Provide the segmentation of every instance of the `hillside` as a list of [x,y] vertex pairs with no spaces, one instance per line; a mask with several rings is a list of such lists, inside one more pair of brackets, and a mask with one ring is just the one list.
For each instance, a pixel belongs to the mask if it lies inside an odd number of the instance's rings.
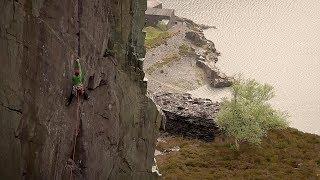
[[[269,132],[268,136],[264,138],[261,147],[257,148],[247,144],[242,144],[239,151],[235,150],[231,140],[223,136],[217,137],[214,142],[205,142],[198,140],[172,136],[163,136],[158,139],[157,148],[160,151],[156,157],[160,171],[163,175],[164,179],[232,179],[320,179],[320,138],[319,136],[301,132],[295,129],[289,129],[282,131],[277,131]],[[179,151],[171,151],[175,149],[179,149]]]

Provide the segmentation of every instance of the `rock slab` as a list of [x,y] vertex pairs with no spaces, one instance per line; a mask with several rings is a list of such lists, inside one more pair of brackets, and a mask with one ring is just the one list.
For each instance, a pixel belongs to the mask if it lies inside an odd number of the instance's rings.
[[193,31],[189,31],[185,33],[185,35],[186,39],[190,40],[192,43],[200,47],[208,43],[207,42],[207,41],[203,34],[199,35],[201,34],[198,32]]
[[162,92],[154,95],[154,99],[156,103],[160,106],[166,117],[165,130],[167,132],[174,135],[181,135],[186,137],[195,138],[207,141],[212,141],[219,132],[219,128],[215,122],[215,116],[219,110],[220,104],[217,102],[213,102],[209,99],[193,98],[190,94],[168,93]]

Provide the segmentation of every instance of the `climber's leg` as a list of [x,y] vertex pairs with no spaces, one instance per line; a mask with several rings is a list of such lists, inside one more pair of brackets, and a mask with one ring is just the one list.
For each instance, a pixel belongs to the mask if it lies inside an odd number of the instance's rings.
[[69,106],[71,104],[72,100],[73,99],[75,95],[72,93],[71,93],[67,101],[66,106]]
[[67,100],[66,106],[69,106],[70,105],[72,101],[75,96],[75,92],[76,90],[74,86],[70,95]]
[[83,96],[85,100],[89,100],[89,98],[88,94],[84,89],[83,94]]

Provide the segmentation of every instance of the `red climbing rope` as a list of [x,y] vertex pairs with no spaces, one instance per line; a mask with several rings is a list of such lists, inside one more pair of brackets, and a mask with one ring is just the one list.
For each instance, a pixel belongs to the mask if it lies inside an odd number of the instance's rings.
[[[76,149],[77,139],[79,133],[80,117],[80,97],[81,93],[79,91],[78,89],[77,94],[77,110],[76,115],[77,113],[77,119],[74,138],[73,150],[72,159],[75,165],[75,153]],[[70,174],[70,180],[72,179],[73,175],[72,169],[71,167]]]

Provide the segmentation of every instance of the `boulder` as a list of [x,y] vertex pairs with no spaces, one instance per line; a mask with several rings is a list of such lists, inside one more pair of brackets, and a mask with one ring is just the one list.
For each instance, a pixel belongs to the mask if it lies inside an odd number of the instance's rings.
[[216,114],[219,110],[220,104],[217,102],[213,102],[208,99],[194,98],[189,94],[170,93],[164,92],[154,94],[154,99],[156,103],[160,106],[166,117],[165,130],[167,132],[174,135],[179,135],[187,137],[200,139],[206,141],[212,141],[217,134],[219,133],[219,129],[215,121]]
[[215,78],[217,79],[213,79],[212,82],[212,83],[215,88],[219,88],[230,87],[232,85],[231,81],[226,78]]
[[198,67],[202,68],[206,74],[209,81],[212,86],[216,88],[230,87],[232,84],[232,80],[223,73],[214,65],[212,63],[199,60],[196,63]]

